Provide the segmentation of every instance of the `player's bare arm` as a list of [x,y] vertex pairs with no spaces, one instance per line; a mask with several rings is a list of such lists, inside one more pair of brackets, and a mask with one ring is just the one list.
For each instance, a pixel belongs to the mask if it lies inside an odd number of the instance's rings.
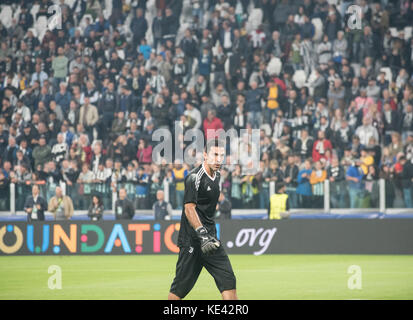
[[189,203],[185,204],[185,213],[188,220],[192,227],[196,230],[200,227],[202,227],[202,224],[199,218],[195,208],[196,208],[196,204],[194,203]]

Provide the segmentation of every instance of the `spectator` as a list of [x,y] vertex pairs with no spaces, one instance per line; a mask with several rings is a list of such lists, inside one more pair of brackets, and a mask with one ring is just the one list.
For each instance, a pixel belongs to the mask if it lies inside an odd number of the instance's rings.
[[322,161],[319,161],[315,162],[315,169],[311,172],[310,181],[310,182],[312,186],[313,201],[313,208],[323,208],[324,190],[324,181],[326,180],[327,176],[327,172],[323,168],[323,166]]
[[343,166],[341,166],[337,157],[333,157],[332,164],[328,167],[327,172],[327,176],[330,182],[330,198],[332,208],[345,208],[346,206],[345,199],[346,195],[345,180],[345,172]]
[[70,197],[66,195],[64,195],[60,186],[57,186],[55,190],[55,196],[52,197],[49,202],[48,207],[48,211],[52,213],[53,214],[56,221],[63,220],[68,220],[73,216],[74,210],[72,201]]
[[81,106],[79,114],[79,123],[82,124],[86,131],[88,135],[90,140],[93,140],[93,130],[98,120],[98,112],[96,106],[90,104],[90,98],[87,96],[85,96],[84,101],[84,105]]
[[217,210],[217,213],[216,214],[218,218],[223,220],[227,220],[231,219],[231,209],[232,209],[230,201],[226,199],[225,195],[222,191],[219,196],[219,197],[216,210]]
[[131,201],[127,198],[127,194],[125,188],[121,188],[120,190],[119,188],[119,198],[115,203],[115,216],[116,220],[132,220],[133,217],[135,213],[135,210],[133,205]]
[[36,167],[40,164],[46,163],[52,159],[52,154],[50,146],[46,144],[46,138],[43,134],[39,139],[39,145],[34,148],[33,152],[34,166]]
[[158,190],[156,194],[156,198],[157,200],[153,205],[154,216],[156,221],[163,220],[171,220],[172,216],[172,207],[170,203],[165,201],[164,198],[164,194],[163,190]]
[[298,186],[297,187],[297,195],[299,195],[299,204],[300,208],[311,208],[312,206],[311,198],[312,196],[312,191],[310,183],[310,179],[312,172],[311,166],[312,167],[310,160],[306,160],[304,163],[304,167],[303,169],[299,171],[297,179]]
[[355,208],[362,208],[362,200],[364,196],[363,191],[363,181],[362,181],[364,174],[361,168],[361,160],[355,160],[351,166],[347,170],[346,175],[346,179],[348,182],[348,186],[350,201],[350,208],[354,209]]
[[326,156],[327,150],[332,150],[332,146],[330,141],[329,140],[325,138],[325,134],[324,131],[320,130],[319,132],[318,130],[318,140],[315,141],[313,145],[312,156],[314,162],[316,162],[320,160],[321,159],[326,159]]
[[262,111],[261,104],[262,94],[261,90],[256,87],[258,86],[257,82],[253,81],[250,85],[251,89],[247,92],[246,97],[246,104],[248,107],[247,111],[248,113],[248,121],[252,126],[254,128],[259,128],[259,126],[262,120],[261,117],[261,109]]
[[399,160],[402,166],[403,166],[402,173],[402,181],[403,195],[406,208],[411,208],[413,207],[412,198],[412,193],[413,171],[413,164],[404,157],[406,156],[402,156]]
[[47,209],[47,204],[45,200],[40,194],[39,186],[37,185],[33,185],[32,190],[32,195],[27,197],[24,206],[24,210],[27,214],[27,219],[28,222],[37,221],[44,221],[45,219],[45,215],[44,213]]
[[98,221],[102,219],[103,217],[104,210],[104,206],[101,199],[98,195],[93,195],[92,200],[92,202],[89,207],[88,212],[88,216],[91,220],[92,221]]

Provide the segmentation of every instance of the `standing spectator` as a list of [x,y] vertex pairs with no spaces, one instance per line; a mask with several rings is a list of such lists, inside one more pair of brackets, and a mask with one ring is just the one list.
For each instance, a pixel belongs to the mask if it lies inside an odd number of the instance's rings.
[[328,167],[327,174],[328,178],[330,182],[330,192],[331,204],[332,208],[346,208],[345,199],[346,194],[345,181],[345,173],[344,168],[340,165],[338,157],[333,157],[331,166]]
[[370,137],[374,137],[376,141],[379,141],[379,137],[377,129],[371,124],[371,119],[368,117],[364,117],[363,120],[363,124],[356,129],[355,134],[359,137],[361,145],[367,146],[366,145],[368,144]]
[[0,169],[0,210],[3,211],[8,211],[10,207],[9,203],[10,197],[10,180],[5,174],[2,169],[1,171]]
[[34,148],[33,153],[34,165],[36,168],[39,164],[43,164],[47,162],[52,158],[52,154],[50,146],[46,144],[46,138],[43,134],[39,139],[39,144]]
[[98,221],[102,219],[103,218],[104,208],[101,198],[97,195],[93,195],[92,200],[92,202],[89,207],[88,212],[88,216],[91,220],[92,221]]
[[208,111],[207,116],[204,121],[203,124],[204,133],[205,137],[205,140],[208,140],[218,135],[216,134],[218,133],[212,134],[210,134],[222,129],[224,129],[221,119],[218,118],[214,109]]
[[333,151],[332,150],[332,145],[330,141],[331,140],[326,139],[324,131],[320,130],[318,132],[318,140],[315,141],[313,145],[312,156],[314,162],[316,162],[320,160],[321,159],[326,159],[326,154],[327,150]]
[[311,161],[307,159],[304,163],[304,167],[303,169],[299,171],[297,179],[298,186],[297,187],[297,196],[298,194],[300,199],[299,202],[300,208],[312,208],[312,191],[310,182],[310,178],[312,173],[312,168]]
[[136,48],[141,44],[141,40],[144,39],[148,28],[148,24],[146,18],[144,17],[142,8],[137,8],[136,11],[136,16],[132,19],[130,27],[131,31],[133,35],[133,44],[134,48]]
[[53,214],[56,221],[63,220],[68,220],[73,216],[74,210],[72,201],[70,197],[66,195],[64,195],[60,186],[55,187],[55,196],[52,197],[49,202],[48,207],[48,211],[52,213]]
[[90,100],[88,96],[85,96],[84,102],[85,102],[80,109],[79,116],[79,123],[83,125],[84,128],[88,135],[90,141],[94,141],[93,137],[95,126],[96,125],[99,118],[98,111],[95,105],[90,104]]
[[153,18],[152,25],[153,45],[153,47],[156,51],[160,42],[162,41],[163,33],[163,20],[162,11],[158,9],[157,12],[156,16]]
[[181,161],[178,159],[176,159],[172,171],[172,175],[173,181],[175,185],[175,191],[177,207],[178,210],[181,210],[183,201],[185,185],[184,184],[185,179],[188,174],[188,171],[185,166],[183,166]]
[[115,203],[115,216],[116,220],[132,220],[133,217],[135,213],[135,211],[134,207],[132,203],[127,197],[126,189],[122,187],[119,191],[119,198]]
[[171,220],[172,216],[172,207],[170,203],[165,201],[164,198],[164,191],[162,190],[158,190],[156,194],[157,201],[154,203],[152,208],[154,212],[154,216],[156,221],[163,220]]
[[286,188],[286,190],[285,190],[288,195],[288,199],[290,208],[297,208],[298,206],[298,199],[296,191],[297,185],[297,180],[299,169],[297,165],[295,163],[295,157],[292,153],[288,157],[288,162],[284,172],[284,181]]
[[54,161],[59,164],[64,159],[67,157],[68,153],[68,146],[66,142],[64,141],[64,137],[62,133],[59,133],[57,136],[57,143],[53,145],[53,147],[51,151],[53,158]]
[[53,76],[53,85],[56,91],[59,86],[60,82],[64,81],[66,79],[68,72],[68,66],[69,62],[68,58],[64,55],[64,48],[59,46],[58,51],[58,56],[53,58],[52,62]]
[[231,219],[231,210],[232,208],[231,203],[230,201],[226,199],[225,195],[222,191],[219,196],[217,205],[216,209],[217,213],[217,218],[224,220],[228,220]]
[[362,204],[361,202],[364,196],[363,191],[363,184],[362,180],[364,175],[363,171],[361,168],[361,160],[355,160],[351,166],[347,170],[346,175],[346,179],[348,183],[348,187],[350,200],[350,208],[354,209],[355,208],[361,208]]
[[27,198],[24,205],[24,210],[27,214],[28,221],[29,223],[33,221],[44,221],[45,219],[45,215],[44,213],[47,209],[47,204],[45,199],[39,194],[40,190],[38,185],[34,185],[32,188],[32,195]]
[[261,89],[258,89],[258,85],[257,82],[253,81],[250,85],[251,89],[247,92],[246,97],[246,104],[248,107],[248,121],[254,129],[255,128],[259,128],[262,122],[261,116],[262,112],[261,101],[262,97],[262,93]]
[[135,204],[136,209],[147,209],[148,205],[148,201],[147,200],[149,192],[149,176],[148,174],[144,172],[144,168],[142,166],[138,168],[138,169],[136,177],[137,184],[136,185],[136,206]]
[[192,73],[192,69],[194,58],[198,57],[198,51],[197,46],[198,46],[196,38],[192,34],[191,30],[190,29],[186,29],[184,33],[184,37],[181,41],[179,45],[183,52],[185,56],[187,65],[187,69],[190,74]]
[[400,157],[399,161],[403,167],[401,178],[402,176],[402,181],[403,195],[406,208],[413,208],[412,195],[413,170],[413,165],[411,161],[407,161],[406,156],[401,156],[403,157]]
[[312,172],[310,178],[310,182],[312,186],[313,202],[313,208],[323,208],[324,184],[325,179],[326,180],[327,176],[327,172],[323,168],[322,162],[320,161],[316,161],[315,164],[315,168]]

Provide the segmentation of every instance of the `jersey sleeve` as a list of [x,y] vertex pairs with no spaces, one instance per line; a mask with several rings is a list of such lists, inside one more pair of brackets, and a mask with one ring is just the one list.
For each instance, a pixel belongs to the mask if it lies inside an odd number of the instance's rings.
[[184,205],[188,203],[195,203],[196,205],[197,201],[199,183],[197,183],[197,175],[195,174],[191,174],[186,177],[185,182],[184,201]]

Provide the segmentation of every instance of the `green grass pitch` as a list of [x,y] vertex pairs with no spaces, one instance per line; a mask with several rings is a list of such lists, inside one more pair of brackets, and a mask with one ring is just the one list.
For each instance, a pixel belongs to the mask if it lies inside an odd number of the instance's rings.
[[[242,299],[413,299],[413,256],[371,255],[264,255],[260,256],[242,255],[231,255],[230,257],[237,280],[238,297]],[[0,257],[0,299],[156,299],[166,299],[174,275],[177,256],[173,255],[147,256],[20,256]],[[211,276],[204,268],[197,283],[186,299],[220,299],[220,295]],[[62,289],[48,289],[48,280],[51,275],[47,272],[50,265],[58,265],[62,271]],[[348,280],[353,275],[347,272],[350,265],[358,265],[361,269],[361,289],[348,289]]]

